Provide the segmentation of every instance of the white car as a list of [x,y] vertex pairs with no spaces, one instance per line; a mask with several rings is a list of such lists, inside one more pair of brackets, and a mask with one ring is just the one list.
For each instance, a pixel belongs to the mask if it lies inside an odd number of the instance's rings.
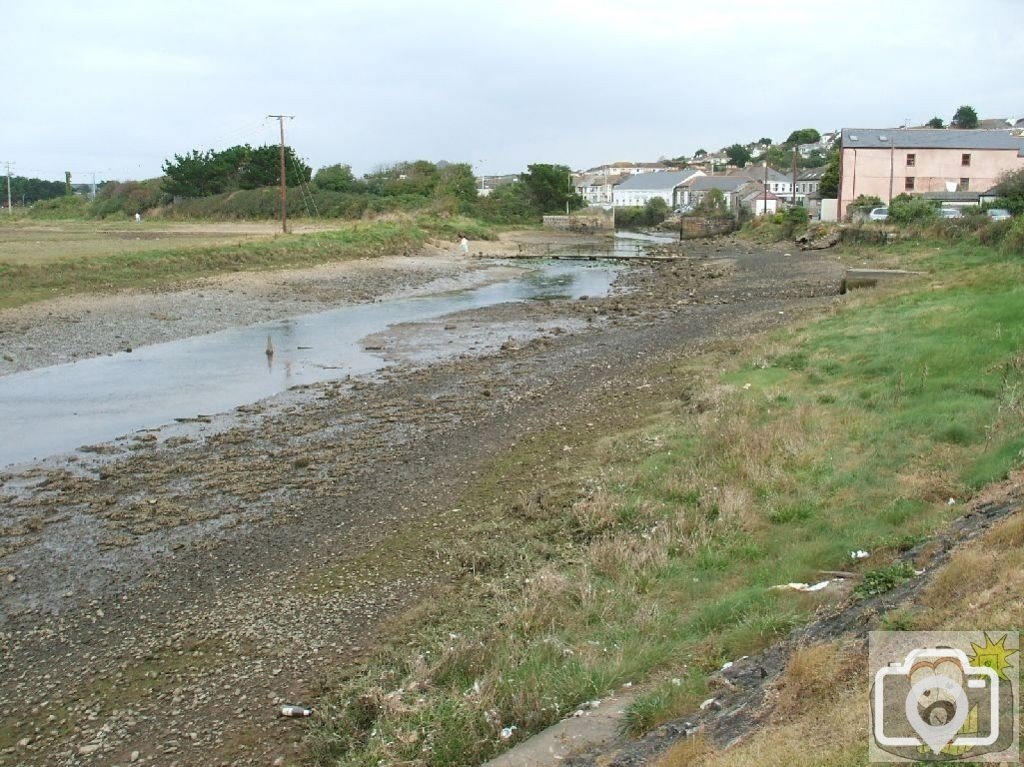
[[871,210],[868,217],[872,221],[886,221],[888,218],[889,211],[888,207],[879,207]]
[[939,216],[944,219],[957,219],[963,217],[963,213],[958,209],[954,208],[946,208],[944,207],[939,209]]
[[1011,214],[1007,209],[993,208],[986,211],[987,215],[991,220],[996,221],[1006,220],[1011,218]]

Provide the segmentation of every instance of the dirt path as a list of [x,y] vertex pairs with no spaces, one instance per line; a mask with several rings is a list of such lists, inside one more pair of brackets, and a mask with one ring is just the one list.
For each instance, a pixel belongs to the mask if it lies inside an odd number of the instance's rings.
[[[621,280],[629,290],[604,299],[504,305],[390,333],[387,346],[400,360],[415,336],[470,325],[492,340],[438,365],[401,362],[376,380],[323,384],[240,409],[217,429],[151,432],[90,458],[0,474],[0,765],[294,764],[302,726],[276,716],[280,703],[312,701],[331,675],[372,650],[386,621],[458,571],[444,537],[459,519],[458,497],[486,460],[556,421],[585,434],[611,402],[621,413],[638,406],[645,386],[666,385],[651,375],[655,365],[720,338],[741,337],[837,301],[840,267],[822,255],[755,252],[734,240],[687,248],[688,260],[633,268]],[[132,324],[158,301],[169,316],[191,317],[192,324],[156,319],[153,324],[193,333],[200,292],[229,296],[228,322],[342,300],[369,300],[443,279],[464,279],[465,265],[436,259],[366,266],[365,279],[338,270],[336,284],[323,271],[259,277],[243,293],[222,284],[157,296],[130,296],[122,309],[85,305],[97,317],[91,331],[38,349],[63,357],[84,337],[99,352],[118,339],[103,322]],[[0,317],[4,349],[24,348],[32,332]],[[57,319],[54,325],[80,328],[83,323]],[[530,330],[503,341],[510,327]]]

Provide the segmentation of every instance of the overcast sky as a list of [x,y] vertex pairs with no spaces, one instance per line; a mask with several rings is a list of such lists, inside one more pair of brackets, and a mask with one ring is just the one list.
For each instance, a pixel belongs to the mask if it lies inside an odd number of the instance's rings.
[[358,175],[401,160],[470,162],[478,174],[514,173],[534,162],[556,162],[580,169],[618,160],[650,161],[769,137],[780,142],[795,128],[884,127],[950,117],[960,104],[974,105],[980,117],[1024,117],[1024,3],[1019,0],[883,0],[792,2],[656,0],[277,0],[144,2],[112,0],[0,0],[0,20],[5,48],[0,127],[0,161],[12,161],[14,174],[58,180],[70,169],[77,181],[158,177],[164,159],[192,150],[277,142],[279,128],[267,113],[295,114],[286,124],[287,140],[314,168],[348,162]]

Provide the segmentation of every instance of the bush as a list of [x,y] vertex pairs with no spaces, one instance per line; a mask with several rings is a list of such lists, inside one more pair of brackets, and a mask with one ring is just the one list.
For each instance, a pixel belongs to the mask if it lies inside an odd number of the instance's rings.
[[654,197],[647,202],[643,208],[637,207],[617,208],[615,212],[615,225],[617,229],[633,229],[645,227],[654,227],[664,222],[667,217],[669,210],[667,203],[661,197]]
[[1010,255],[1024,255],[1024,219],[1020,218],[1012,219],[1012,226],[1009,227],[1002,240],[1000,247],[1001,252]]
[[153,179],[142,182],[132,181],[106,183],[100,190],[96,198],[89,206],[89,213],[98,218],[107,218],[111,216],[125,216],[129,217],[170,202],[171,197],[160,189],[160,179]]
[[853,219],[857,214],[866,215],[873,209],[884,205],[879,197],[875,196],[868,196],[862,194],[852,201],[848,207],[848,215]]
[[932,201],[916,196],[901,194],[894,198],[889,205],[889,221],[901,224],[926,223],[935,219],[938,215],[937,207]]
[[83,197],[71,195],[35,202],[29,209],[28,215],[32,218],[47,219],[72,219],[85,217],[88,201]]

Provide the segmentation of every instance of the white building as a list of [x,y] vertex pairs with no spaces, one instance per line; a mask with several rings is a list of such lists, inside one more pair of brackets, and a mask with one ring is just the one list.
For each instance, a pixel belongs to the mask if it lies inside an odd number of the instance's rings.
[[613,204],[617,207],[642,207],[655,197],[662,198],[671,209],[683,204],[679,189],[692,179],[706,175],[703,171],[696,169],[639,174],[631,176],[615,186],[613,193]]

